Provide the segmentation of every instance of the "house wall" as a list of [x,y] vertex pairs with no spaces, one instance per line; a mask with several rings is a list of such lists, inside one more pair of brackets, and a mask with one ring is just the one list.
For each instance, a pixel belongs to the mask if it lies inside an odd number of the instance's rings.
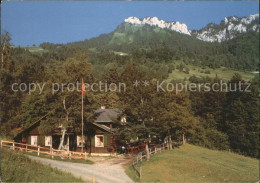
[[[85,151],[89,153],[114,153],[114,150],[112,140],[113,139],[111,135],[106,133],[100,133],[90,136],[87,137],[85,142],[87,143],[83,149],[84,152]],[[104,137],[104,147],[95,147],[95,135],[103,135]],[[74,144],[74,148],[71,148],[76,151],[81,152],[82,150],[82,147],[75,147],[75,145]],[[75,144],[77,143],[73,143]]]
[[[83,150],[85,153],[85,151],[89,153],[115,153],[113,139],[112,135],[103,131],[99,129],[95,129],[95,131],[94,135],[93,135],[86,137],[86,141],[85,139],[86,144]],[[31,136],[37,136],[37,145],[40,146],[44,147],[48,147],[50,146],[45,146],[45,135],[40,135],[38,128],[38,126],[36,126],[25,132],[18,138],[15,140],[18,142],[26,143],[31,145]],[[69,149],[73,151],[77,151],[81,153],[82,149],[81,147],[77,147],[77,135],[75,134],[70,134],[69,137]],[[58,148],[60,141],[60,139],[61,135],[56,135],[59,134],[57,131],[58,130],[54,130],[55,133],[47,136],[52,136],[52,147],[56,149]],[[104,147],[95,147],[95,135],[103,135],[104,137]],[[67,136],[66,134],[64,141],[65,145],[67,142],[68,134]]]
[[99,135],[104,135],[104,147],[95,147],[95,137],[91,137],[93,138],[91,140],[93,145],[91,147],[91,153],[114,153],[114,148],[112,142],[112,137],[110,135],[106,134],[96,134]]

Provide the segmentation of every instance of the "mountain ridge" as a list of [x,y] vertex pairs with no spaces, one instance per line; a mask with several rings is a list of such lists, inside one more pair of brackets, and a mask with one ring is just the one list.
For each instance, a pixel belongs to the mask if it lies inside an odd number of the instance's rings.
[[242,17],[240,18],[236,16],[225,17],[219,24],[210,23],[201,29],[197,30],[189,30],[186,24],[175,21],[168,22],[161,20],[156,17],[146,17],[142,19],[137,18],[132,16],[124,20],[125,23],[128,23],[136,26],[141,25],[147,25],[161,28],[170,30],[191,36],[195,36],[198,39],[209,42],[220,42],[232,39],[239,33],[243,33],[251,31],[259,32],[259,14],[254,14],[247,17]]
[[186,24],[182,24],[178,21],[174,22],[167,22],[163,20],[160,20],[156,17],[145,17],[144,19],[140,20],[139,18],[135,17],[130,17],[126,19],[125,18],[124,22],[137,25],[145,24],[157,26],[161,28],[165,28],[178,32],[189,35],[191,35],[188,29]]

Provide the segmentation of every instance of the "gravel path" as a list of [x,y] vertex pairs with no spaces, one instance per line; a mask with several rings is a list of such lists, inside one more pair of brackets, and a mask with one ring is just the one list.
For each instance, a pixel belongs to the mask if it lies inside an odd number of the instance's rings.
[[49,164],[53,167],[55,167],[61,170],[69,172],[75,176],[75,177],[79,177],[85,181],[89,181],[88,182],[92,180],[92,176],[95,176],[96,182],[99,183],[133,183],[133,181],[125,174],[123,166],[126,166],[131,161],[130,159],[122,158],[89,158],[96,163],[92,165],[77,163],[73,163],[54,160],[32,156],[29,156],[29,158],[40,162],[44,164]]

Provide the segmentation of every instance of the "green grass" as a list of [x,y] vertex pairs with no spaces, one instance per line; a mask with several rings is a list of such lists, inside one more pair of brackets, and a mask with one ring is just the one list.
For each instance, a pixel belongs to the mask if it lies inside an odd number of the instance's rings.
[[[248,81],[255,77],[257,75],[247,71],[246,72],[234,70],[223,67],[215,69],[212,69],[208,67],[204,69],[200,68],[202,67],[191,65],[185,65],[185,67],[188,67],[190,71],[189,70],[189,74],[183,73],[185,72],[181,72],[177,69],[174,69],[169,75],[168,79],[166,80],[169,82],[172,80],[183,81],[184,78],[187,78],[187,80],[192,76],[194,75],[198,77],[205,77],[207,76],[214,79],[217,73],[218,77],[225,81],[226,81],[230,80],[232,76],[236,73],[240,74],[244,80]],[[178,64],[179,65],[183,62],[181,61],[174,61],[175,63],[175,68]],[[207,70],[211,71],[210,72],[210,74],[203,73],[199,72],[203,70],[204,72]]]
[[[142,173],[141,182],[256,182],[259,178],[258,160],[236,154],[223,151],[219,151],[211,150],[204,148],[188,144],[177,148],[172,151],[167,151],[154,155],[149,162],[144,162],[142,165]],[[133,180],[137,181],[137,177],[130,165],[126,170],[126,172]]]
[[[27,50],[32,53],[41,54],[49,51],[47,50],[37,46],[26,46],[24,47],[20,47],[23,48],[26,50]],[[15,47],[17,46],[12,46]]]
[[136,172],[132,166],[133,165],[126,167],[125,172],[134,182],[140,182],[140,179]]
[[69,173],[64,172],[52,167],[37,162],[30,159],[20,152],[15,152],[11,150],[3,149],[1,149],[1,181],[4,182],[83,182],[83,180],[76,178]]
[[38,153],[34,152],[21,152],[24,154],[28,155],[35,156],[48,159],[56,160],[61,161],[75,163],[89,164],[93,164],[95,163],[89,160],[77,159],[71,159],[71,160],[68,158],[64,158],[66,157],[62,158],[57,156],[54,156],[53,158],[49,155],[45,154],[41,154],[38,156]]

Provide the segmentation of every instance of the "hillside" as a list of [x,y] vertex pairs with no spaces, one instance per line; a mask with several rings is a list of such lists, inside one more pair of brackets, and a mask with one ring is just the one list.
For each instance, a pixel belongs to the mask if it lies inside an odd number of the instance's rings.
[[[172,151],[167,151],[154,155],[149,162],[144,162],[142,165],[142,175],[141,182],[256,182],[258,179],[258,160],[242,156],[237,154],[221,151],[216,151],[188,144],[185,145],[178,148],[176,148]],[[127,171],[128,174],[133,177],[134,175],[130,167]]]

